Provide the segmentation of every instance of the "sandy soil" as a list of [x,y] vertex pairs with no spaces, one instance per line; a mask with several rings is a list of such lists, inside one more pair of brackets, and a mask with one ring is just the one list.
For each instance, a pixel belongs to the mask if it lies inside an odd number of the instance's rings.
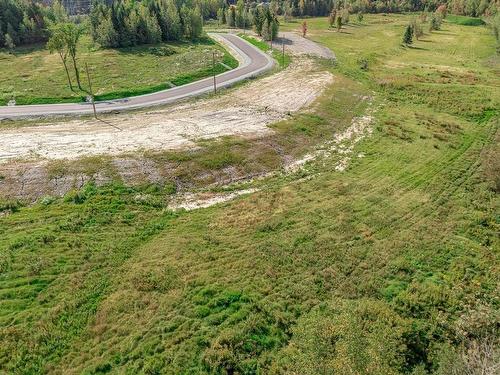
[[[349,164],[353,157],[361,158],[365,156],[362,153],[354,154],[355,145],[372,133],[373,115],[376,111],[370,102],[368,111],[365,115],[353,118],[350,126],[343,131],[335,135],[334,139],[319,145],[317,150],[287,164],[282,171],[275,171],[259,177],[264,178],[280,173],[290,174],[303,170],[310,163],[316,161],[331,165],[336,172],[343,172],[348,168]],[[184,209],[188,211],[203,208],[205,208],[232,200],[242,195],[254,193],[260,191],[260,189],[252,188],[233,191],[228,193],[221,193],[207,192],[178,194],[169,204],[169,208],[175,210]]]
[[301,59],[284,71],[245,85],[219,97],[180,104],[159,110],[136,113],[126,113],[104,117],[105,121],[77,119],[61,121],[50,125],[21,127],[0,130],[0,163],[16,158],[29,159],[36,157],[51,159],[69,159],[98,154],[116,155],[139,150],[157,150],[174,149],[194,145],[195,140],[212,138],[227,135],[255,136],[269,132],[267,125],[284,118],[290,113],[297,111],[311,103],[334,78],[327,72],[315,71],[312,62],[305,59]]

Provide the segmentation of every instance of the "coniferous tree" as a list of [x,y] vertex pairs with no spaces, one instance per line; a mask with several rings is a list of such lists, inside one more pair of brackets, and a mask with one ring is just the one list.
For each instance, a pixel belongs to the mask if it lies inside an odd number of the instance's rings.
[[409,45],[413,43],[413,32],[412,27],[409,23],[406,28],[403,37],[403,42],[405,45]]

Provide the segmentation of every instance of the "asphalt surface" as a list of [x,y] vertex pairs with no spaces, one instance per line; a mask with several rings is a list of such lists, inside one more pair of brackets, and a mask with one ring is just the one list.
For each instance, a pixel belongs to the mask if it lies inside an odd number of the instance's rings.
[[[239,67],[216,76],[216,88],[223,88],[245,79],[258,75],[271,69],[275,62],[266,54],[251,44],[235,35],[229,34],[209,34],[215,39],[220,41],[240,62]],[[181,86],[149,94],[121,99],[106,101],[96,102],[96,111],[100,113],[105,112],[121,111],[171,103],[179,100],[213,91],[214,79],[211,77]],[[0,106],[0,118],[15,118],[37,116],[72,115],[89,114],[93,113],[92,103],[66,103],[64,104],[26,105],[12,106]]]

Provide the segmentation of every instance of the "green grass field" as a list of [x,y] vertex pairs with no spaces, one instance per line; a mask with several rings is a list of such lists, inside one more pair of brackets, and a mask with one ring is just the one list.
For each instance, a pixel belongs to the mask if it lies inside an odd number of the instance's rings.
[[[88,37],[84,37],[79,47],[79,67],[81,71],[81,80],[83,88],[88,90],[84,63],[88,63],[91,74],[92,84],[97,101],[145,94],[169,88],[173,85],[182,85],[212,75],[212,51],[215,49],[221,52],[220,62],[232,68],[239,64],[228,52],[208,38],[195,43],[164,43],[153,46],[144,46],[116,49],[95,49]],[[68,63],[76,92],[70,90],[62,63],[57,53],[51,54],[42,46],[17,48],[14,53],[0,52],[0,105],[4,105],[14,97],[18,104],[31,104],[84,101],[87,94],[78,89],[69,57]],[[228,69],[223,65],[217,64],[217,73],[222,73]],[[168,50],[171,55],[162,55],[164,50]]]
[[[341,33],[328,29],[326,19],[308,19],[309,37],[335,50],[338,60],[335,67],[325,65],[337,79],[318,101],[315,112],[302,114],[274,126],[281,140],[298,148],[329,139],[367,109],[363,96],[373,96],[374,133],[355,147],[355,157],[346,171],[338,172],[333,168],[342,155],[335,154],[297,174],[259,181],[262,191],[219,206],[188,212],[172,212],[165,208],[175,189],[172,185],[129,188],[117,183],[97,189],[92,183],[59,199],[46,198],[32,206],[5,202],[0,209],[12,213],[0,218],[0,370],[7,373],[254,374],[462,374],[477,365],[493,366],[498,345],[498,264],[500,217],[498,172],[499,148],[499,59],[488,28],[444,23],[441,31],[426,35],[409,48],[400,46],[408,15],[365,15],[365,21],[346,26]],[[219,163],[222,149],[228,156],[252,143],[239,142],[209,143],[199,163],[209,169],[249,166],[256,157],[257,149]],[[300,21],[281,26],[293,30]]]

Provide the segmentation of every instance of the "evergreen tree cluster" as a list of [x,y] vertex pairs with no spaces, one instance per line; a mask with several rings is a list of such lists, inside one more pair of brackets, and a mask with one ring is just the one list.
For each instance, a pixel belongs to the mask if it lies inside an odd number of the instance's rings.
[[105,47],[124,47],[136,45],[179,40],[184,38],[193,40],[201,37],[203,25],[202,12],[199,6],[193,7],[183,3],[180,7],[175,0],[145,0],[141,1],[127,0],[114,1],[109,5],[103,1],[94,3],[90,15],[90,32],[94,41]]
[[[277,15],[283,15],[287,20],[291,17],[312,16],[329,16],[331,12],[332,8],[339,9],[348,9],[351,14],[364,13],[390,13],[420,11],[434,12],[441,5],[445,5],[450,12],[454,14],[472,16],[492,16],[498,13],[500,8],[500,0],[271,0],[263,3],[268,5],[273,13]],[[260,2],[248,1],[244,4],[249,8],[255,8]],[[234,1],[228,0],[227,4],[222,5],[226,11]]]
[[41,42],[47,41],[49,34],[47,28],[51,19],[54,19],[53,8],[45,6],[33,0],[0,0],[0,48],[4,47],[12,49],[16,46]]
[[273,7],[274,1],[268,4],[264,3],[254,3],[251,5],[246,5],[244,0],[238,0],[236,5],[223,6],[218,13],[218,20],[220,24],[226,24],[230,27],[247,28],[252,26],[256,33],[264,39],[267,40],[273,40],[278,36],[279,24],[277,17],[277,9]]
[[364,13],[392,13],[401,12],[424,11],[434,12],[441,6],[446,6],[449,11],[454,14],[470,16],[490,16],[496,14],[500,7],[500,0],[347,0],[340,3],[348,5],[352,13],[356,13],[360,11]]

